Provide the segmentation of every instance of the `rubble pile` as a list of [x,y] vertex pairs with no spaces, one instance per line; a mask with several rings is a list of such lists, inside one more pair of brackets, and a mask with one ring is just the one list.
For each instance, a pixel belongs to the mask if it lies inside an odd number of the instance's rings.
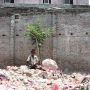
[[35,69],[30,69],[26,66],[22,66],[18,67],[14,66],[7,66],[7,68],[5,69],[0,69],[0,90],[90,90],[90,75],[88,74],[89,75],[77,73],[73,73],[69,75],[70,74],[65,74],[58,70],[52,70],[48,69],[44,71],[43,70]]

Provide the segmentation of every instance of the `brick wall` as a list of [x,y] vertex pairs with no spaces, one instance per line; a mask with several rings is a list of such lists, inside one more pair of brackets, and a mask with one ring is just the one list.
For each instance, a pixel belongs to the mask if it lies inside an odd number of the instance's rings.
[[4,67],[4,66],[9,64],[9,65],[13,64],[12,59],[12,55],[11,51],[13,47],[11,46],[13,46],[11,40],[12,39],[10,31],[10,18],[8,17],[0,17],[0,67]]
[[[43,4],[43,0],[14,0],[14,3],[17,4],[17,3],[20,4]],[[73,5],[89,5],[90,3],[90,1],[88,0],[73,0]],[[60,5],[66,4],[64,2],[64,1],[65,0],[51,0],[51,4]],[[0,0],[0,4],[2,4],[4,1],[5,0]]]
[[[53,59],[58,63],[59,67],[63,69],[63,70],[67,69],[71,71],[74,70],[79,71],[77,70],[84,71],[89,71],[90,69],[90,29],[90,12],[88,8],[86,11],[86,12],[82,9],[81,11],[77,8],[76,12],[74,8],[72,12],[72,9],[63,10],[51,13],[39,12],[34,12],[34,14],[31,12],[28,13],[28,11],[23,9],[23,11],[21,10],[17,10],[13,9],[15,10],[11,10],[10,14],[11,12],[10,16],[0,16],[0,56],[0,66],[13,65],[19,65],[26,64],[26,60],[28,56],[30,53],[30,51],[34,46],[31,41],[30,38],[25,37],[24,35],[26,30],[25,27],[26,24],[37,22],[39,21],[43,27],[53,26],[55,29],[54,35],[53,38],[50,38],[45,41],[41,51],[42,60],[46,58],[52,58],[53,55]],[[15,20],[15,14],[19,15],[19,19],[17,20]],[[12,11],[13,11],[13,15],[12,12]]]
[[35,1],[31,0],[16,0],[15,3],[19,3],[30,4],[40,4],[42,2],[39,0],[33,0]]
[[[26,60],[29,54],[30,54],[30,50],[36,46],[34,45],[32,45],[32,43],[30,39],[30,38],[25,37],[24,35],[26,30],[25,27],[26,24],[35,23],[40,22],[42,26],[46,28],[46,27],[51,26],[51,15],[49,14],[43,14],[39,15],[30,15],[26,16],[20,15],[19,20],[15,22],[13,28],[14,26],[13,30],[14,36],[14,41],[13,39],[14,43],[14,48],[13,46],[14,50],[13,48],[14,58],[15,64],[19,65],[21,64],[25,64],[26,62]],[[41,50],[41,55],[43,59],[47,57],[47,58],[50,57],[51,57],[52,51],[50,42],[52,41],[49,39],[47,39],[44,44]],[[13,22],[14,21],[16,20],[12,18]]]
[[76,5],[89,5],[89,0],[73,0],[75,6]]
[[[53,41],[54,45],[53,46],[54,54],[56,54],[56,59],[61,68],[63,68],[63,70],[67,69],[72,71],[73,70],[79,71],[78,70],[84,71],[82,70],[86,71],[90,69],[90,63],[89,65],[90,61],[90,30],[89,32],[90,26],[90,13],[77,13],[73,12],[75,13],[70,13],[58,14],[57,17],[57,28],[56,37],[54,37],[54,43]],[[56,49],[56,53],[55,51]]]

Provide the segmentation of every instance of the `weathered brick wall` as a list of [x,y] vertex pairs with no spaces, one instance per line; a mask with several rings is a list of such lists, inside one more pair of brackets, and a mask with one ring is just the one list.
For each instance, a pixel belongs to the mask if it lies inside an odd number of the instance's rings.
[[[90,70],[90,30],[90,17],[89,8],[88,10],[87,8],[88,12],[85,12],[80,9],[74,10],[69,9],[67,10],[62,10],[59,12],[54,12],[50,13],[46,12],[38,13],[33,12],[33,14],[27,13],[25,13],[25,10],[15,10],[15,14],[14,11],[12,16],[12,14],[9,16],[4,16],[0,17],[0,57],[0,66],[10,65],[15,64],[17,65],[26,64],[26,60],[29,54],[30,54],[30,50],[34,47],[30,39],[24,36],[26,30],[25,29],[25,25],[31,23],[37,22],[39,21],[43,27],[53,26],[55,29],[54,35],[53,38],[47,39],[44,43],[43,48],[42,46],[41,53],[42,59],[49,58],[53,57],[57,62],[60,68],[64,69],[63,70],[67,69],[71,71],[74,70],[78,71],[78,70],[82,71],[83,70],[88,71],[86,70]],[[19,19],[17,20],[15,20],[15,16],[14,16],[17,12],[19,15]]]
[[[14,2],[19,3],[23,3],[30,4],[28,3],[33,4],[43,4],[43,0],[34,0],[36,1],[30,0],[23,0],[25,1],[21,0],[17,0]],[[51,0],[51,4],[62,4],[62,0]]]
[[[16,3],[23,4],[21,3],[28,4],[43,4],[43,0],[33,0],[35,1],[31,0],[15,0],[14,3]],[[51,3],[54,4],[62,4],[62,0],[52,0]]]
[[0,0],[0,4],[4,3],[3,2],[3,0]]
[[89,0],[73,0],[74,5],[89,5]]
[[[63,70],[67,69],[71,71],[74,70],[79,71],[77,70],[84,71],[90,70],[90,60],[89,62],[90,54],[90,41],[89,37],[90,21],[90,17],[89,12],[83,13],[78,12],[78,9],[77,12],[68,12],[52,14],[33,15],[29,16],[22,16],[21,14],[21,18],[19,22],[17,23],[16,24],[16,28],[15,33],[20,35],[15,37],[15,59],[17,64],[24,64],[28,55],[29,55],[29,50],[33,47],[30,41],[25,38],[24,38],[23,34],[25,30],[23,26],[27,24],[25,23],[30,23],[38,21],[40,21],[40,23],[46,27],[48,27],[50,25],[56,28],[55,35],[56,36],[52,38],[54,39],[47,39],[44,44],[42,49],[41,50],[41,55],[43,59],[45,58],[52,57],[52,49],[53,51],[53,57],[57,62],[60,68],[64,69]],[[52,43],[53,41],[53,45]]]
[[[15,3],[24,3],[29,4],[27,3],[34,4],[43,4],[43,0],[34,0],[36,1],[30,0],[16,0]],[[73,4],[76,5],[89,5],[89,0],[73,0]],[[51,3],[54,4],[58,4],[59,5],[64,4],[64,0],[51,0]]]
[[31,0],[16,0],[15,3],[19,3],[30,4],[40,4],[40,0],[33,0],[35,1]]
[[[43,4],[43,0],[34,0],[36,1],[30,0],[16,0],[15,3],[22,3],[29,4],[27,3],[34,4]],[[73,4],[76,5],[89,5],[89,0],[73,0]],[[51,0],[51,3],[54,4],[59,5],[64,4],[64,0]]]
[[[15,3],[22,3],[29,4],[27,3],[34,4],[43,4],[43,0],[34,0],[36,1],[30,0],[16,0]],[[89,0],[73,0],[73,4],[76,5],[89,5]],[[64,0],[51,0],[51,3],[54,4],[59,5],[64,4]]]
[[[54,37],[54,43],[53,41],[54,45],[53,49],[54,51],[54,55],[56,54],[56,58],[59,65],[63,70],[67,69],[70,70],[74,70],[78,71],[79,70],[83,71],[83,70],[85,71],[90,70],[90,29],[89,31],[90,27],[90,13],[79,13],[79,12],[77,13],[73,12],[75,13],[70,13],[58,14],[56,20],[57,18],[57,24],[56,37]],[[56,52],[55,51],[56,49]]]
[[[43,4],[43,0],[14,0],[14,3],[17,4]],[[88,0],[73,0],[73,5],[89,5],[90,3],[90,1]],[[51,0],[51,4],[60,5],[66,4],[64,2],[64,1],[65,0]],[[4,0],[0,0],[0,4],[4,3]]]
[[[9,17],[7,16],[3,17],[5,16],[0,17],[0,67],[4,67],[8,65],[19,65],[26,64],[26,60],[30,53],[30,50],[33,48],[35,48],[35,45],[32,45],[32,43],[30,39],[30,38],[25,37],[25,31],[26,33],[25,25],[28,24],[38,22],[40,22],[43,27],[51,26],[51,15],[47,14],[43,14],[41,15],[21,15],[20,14],[19,19],[16,20],[14,15]],[[47,57],[51,57],[52,51],[51,46],[51,42],[50,44],[51,40],[49,39],[47,39],[44,44],[41,50],[41,55],[43,59]]]
[[[18,22],[15,23],[15,30],[14,34],[15,32],[14,43],[15,47],[14,48],[15,56],[14,60],[15,58],[15,63],[18,65],[27,63],[26,62],[26,60],[29,54],[30,54],[30,50],[36,46],[34,45],[32,45],[32,43],[30,39],[24,36],[26,30],[25,27],[26,24],[35,23],[40,22],[42,26],[46,28],[46,27],[51,25],[51,21],[49,20],[51,20],[51,16],[48,14],[44,14],[40,15],[26,15],[28,16],[24,15],[20,15],[20,20],[19,18]],[[52,50],[51,47],[51,43],[50,45],[51,40],[50,42],[49,38],[43,46],[41,50],[41,54],[42,58],[50,57],[51,55]]]
[[12,60],[12,56],[11,52],[12,48],[12,44],[11,39],[12,39],[10,31],[10,18],[8,17],[0,17],[0,67],[4,67],[4,66],[9,64],[9,65],[13,64]]

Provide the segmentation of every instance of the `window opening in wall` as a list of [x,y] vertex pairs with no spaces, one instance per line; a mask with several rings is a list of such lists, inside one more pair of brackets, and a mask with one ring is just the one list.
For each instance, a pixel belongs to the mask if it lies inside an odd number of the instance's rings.
[[9,3],[14,3],[14,0],[10,0],[12,1]]
[[73,4],[73,0],[70,0],[70,4]]
[[15,15],[15,19],[19,19],[19,15]]
[[43,0],[43,4],[51,4],[51,0]]
[[14,0],[4,0],[4,3],[14,3]]
[[65,0],[65,4],[73,4],[73,0]]

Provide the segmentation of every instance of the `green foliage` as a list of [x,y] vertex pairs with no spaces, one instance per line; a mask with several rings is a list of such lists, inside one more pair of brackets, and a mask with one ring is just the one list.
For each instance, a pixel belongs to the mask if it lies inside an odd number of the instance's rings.
[[41,47],[44,42],[44,40],[50,36],[52,36],[53,33],[53,29],[51,27],[47,28],[42,28],[40,24],[39,23],[37,24],[29,24],[24,27],[26,27],[26,31],[25,36],[32,38],[30,39],[34,41],[32,42],[35,43],[38,51],[38,55],[40,56],[40,49]]
[[28,24],[30,25],[26,25],[26,34],[25,35],[29,37],[31,37],[31,39],[35,41],[37,43],[38,43],[39,48],[42,44],[43,44],[44,40],[53,34],[53,30],[49,27],[50,28],[46,28],[48,29],[44,31],[40,26],[39,24]]

